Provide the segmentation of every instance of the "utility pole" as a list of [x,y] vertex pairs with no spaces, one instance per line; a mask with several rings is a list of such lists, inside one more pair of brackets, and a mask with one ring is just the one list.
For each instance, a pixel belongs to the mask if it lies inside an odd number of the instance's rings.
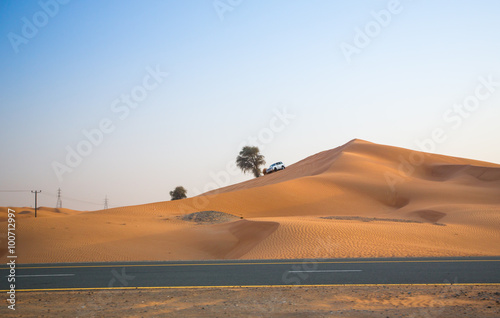
[[32,191],[30,192],[35,194],[35,219],[37,216],[37,194],[43,192],[40,190],[38,191],[34,190],[36,191]]
[[61,190],[59,187],[58,191],[58,195],[57,199],[56,208],[62,208]]
[[104,202],[104,209],[108,209],[108,199],[106,194]]

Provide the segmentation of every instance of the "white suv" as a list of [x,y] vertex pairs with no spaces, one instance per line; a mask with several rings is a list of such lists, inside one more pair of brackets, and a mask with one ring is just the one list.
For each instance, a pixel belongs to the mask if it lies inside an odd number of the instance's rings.
[[285,169],[285,165],[281,162],[275,162],[277,163],[273,163],[268,169],[267,167],[266,173],[270,173],[275,172],[279,170],[283,170]]

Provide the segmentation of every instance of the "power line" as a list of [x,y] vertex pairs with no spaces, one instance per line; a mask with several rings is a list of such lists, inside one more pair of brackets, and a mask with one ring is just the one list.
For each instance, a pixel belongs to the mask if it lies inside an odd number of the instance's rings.
[[[61,195],[61,199],[62,199],[79,202],[82,203],[90,204],[95,205],[102,205],[102,203],[98,203],[89,201],[83,200],[78,199],[65,196]],[[56,193],[48,192],[43,193],[46,195],[54,196],[52,197],[57,197],[57,195]]]
[[0,192],[29,192],[32,190],[0,190]]
[[108,199],[106,194],[104,202],[104,209],[108,209]]
[[[57,199],[56,207],[58,208],[62,207],[62,203],[63,200],[67,200],[81,203],[94,205],[97,206],[102,206],[102,202],[100,203],[89,201],[79,199],[66,196],[62,195],[62,190],[58,189],[57,193],[55,193],[48,191],[44,191],[42,194],[41,190],[36,193],[46,196],[56,197]],[[2,192],[8,193],[9,192],[30,192],[35,193],[31,190],[0,190],[0,194]],[[106,208],[113,207],[119,207],[114,205],[109,205],[109,200]],[[59,206],[59,201],[60,199],[60,204],[61,206]]]

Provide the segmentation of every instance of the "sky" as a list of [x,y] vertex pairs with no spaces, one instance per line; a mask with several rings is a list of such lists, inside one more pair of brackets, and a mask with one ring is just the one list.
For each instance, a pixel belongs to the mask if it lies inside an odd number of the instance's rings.
[[269,165],[279,160],[289,165],[316,153],[342,145],[355,138],[394,146],[486,161],[500,164],[500,124],[500,37],[500,2],[492,0],[390,1],[277,0],[131,1],[64,0],[0,1],[0,110],[2,126],[0,141],[0,206],[34,206],[34,196],[28,190],[42,190],[37,205],[55,207],[57,190],[61,188],[63,207],[82,210],[101,210],[107,195],[109,208],[170,200],[169,191],[184,185],[190,197],[218,187],[252,179],[234,167],[235,158],[244,145],[258,146]]

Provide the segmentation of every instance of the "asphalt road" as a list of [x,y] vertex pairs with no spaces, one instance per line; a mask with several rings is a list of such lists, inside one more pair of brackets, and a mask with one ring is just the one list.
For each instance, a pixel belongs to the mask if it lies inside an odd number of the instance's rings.
[[[120,288],[155,288],[261,286],[319,285],[432,284],[500,284],[500,257],[488,257],[486,258],[445,258],[337,259],[301,260],[215,261],[111,263],[71,263],[17,265],[15,269],[16,291],[31,290],[70,290]],[[4,265],[0,267],[1,278],[0,287],[2,292],[7,291],[10,284],[8,281],[10,269]]]

